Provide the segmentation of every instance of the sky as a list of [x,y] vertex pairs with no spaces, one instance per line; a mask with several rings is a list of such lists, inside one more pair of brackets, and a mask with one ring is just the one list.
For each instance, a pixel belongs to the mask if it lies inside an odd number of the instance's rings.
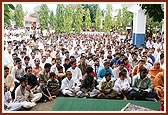
[[[36,2],[38,3],[23,3],[25,2],[21,3],[24,11],[33,12],[33,9],[37,6],[43,4],[40,2],[41,3]],[[48,6],[51,11],[52,9],[55,13],[56,9],[56,3],[47,3]],[[112,3],[113,8],[114,12],[115,10],[121,8],[121,3]],[[106,3],[97,3],[99,4],[101,9],[106,9]]]

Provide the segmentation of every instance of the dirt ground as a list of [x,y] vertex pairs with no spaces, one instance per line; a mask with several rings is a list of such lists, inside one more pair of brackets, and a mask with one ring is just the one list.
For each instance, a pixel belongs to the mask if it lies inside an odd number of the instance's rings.
[[52,100],[54,101],[40,102],[38,102],[37,105],[29,109],[22,109],[19,111],[52,111],[52,108],[54,104],[56,101],[56,99]]

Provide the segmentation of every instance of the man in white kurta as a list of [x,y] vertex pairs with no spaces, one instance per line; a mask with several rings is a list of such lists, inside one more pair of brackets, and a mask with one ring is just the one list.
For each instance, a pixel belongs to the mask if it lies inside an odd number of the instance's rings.
[[66,72],[66,76],[62,81],[61,90],[64,96],[65,95],[72,96],[76,96],[81,97],[79,96],[83,93],[80,91],[80,87],[77,86],[77,85],[72,78],[72,73],[69,71]]
[[67,71],[71,71],[72,75],[72,79],[77,85],[78,86],[82,85],[81,84],[81,82],[80,82],[82,79],[82,73],[80,69],[79,68],[78,66],[77,68],[76,61],[74,60],[70,62],[71,66]]

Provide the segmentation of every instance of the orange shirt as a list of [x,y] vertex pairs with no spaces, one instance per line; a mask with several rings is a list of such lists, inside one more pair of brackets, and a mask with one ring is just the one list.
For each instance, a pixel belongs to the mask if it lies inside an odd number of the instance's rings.
[[37,77],[38,77],[38,73],[42,70],[42,67],[40,66],[38,67],[34,67],[32,71],[33,74]]
[[154,82],[154,80],[156,76],[159,72],[163,72],[164,70],[162,68],[156,69],[153,67],[150,69],[149,70],[148,74],[150,75],[152,82],[153,84]]

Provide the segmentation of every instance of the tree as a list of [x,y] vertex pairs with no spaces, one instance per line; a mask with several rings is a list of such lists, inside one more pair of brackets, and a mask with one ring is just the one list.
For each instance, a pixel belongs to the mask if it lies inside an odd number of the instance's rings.
[[100,28],[101,24],[101,21],[102,15],[101,11],[100,6],[98,6],[96,12],[96,17],[95,21],[96,25],[96,30],[99,31],[101,30],[101,26]]
[[116,24],[115,22],[115,26],[117,30],[117,32],[121,32],[123,30],[121,29],[122,23],[122,18],[121,14],[122,16],[121,12],[122,12],[120,8],[118,11],[117,17],[116,15],[117,20],[115,20]]
[[105,16],[104,29],[105,32],[110,32],[111,27],[112,23],[112,13],[111,15],[112,9],[112,5],[111,4],[107,4],[107,12]]
[[85,20],[84,24],[86,29],[90,29],[91,25],[91,21],[89,8],[88,10],[87,8],[85,16]]
[[49,14],[48,15],[49,10],[47,5],[46,4],[42,4],[40,7],[39,14],[39,19],[38,17],[39,20],[41,33],[45,28],[48,28]]
[[53,11],[50,11],[49,23],[51,27],[55,27],[55,19]]
[[65,19],[64,14],[65,16],[65,8],[63,4],[58,4],[56,10],[56,29],[55,27],[56,31],[56,32],[60,33],[58,32],[63,32],[64,30],[65,24],[64,26]]
[[149,16],[149,18],[153,18],[153,21],[156,22],[161,22],[164,18],[164,13],[163,9],[162,4],[140,4],[140,6],[143,7],[141,8],[146,10],[145,13],[146,14],[150,15]]
[[21,4],[17,4],[14,12],[14,21],[16,22],[16,26],[19,27],[23,27],[24,23],[24,14],[23,9]]
[[82,20],[83,14],[82,7],[79,3],[77,6],[77,9],[75,13],[75,20],[74,21],[75,31],[78,35],[79,34],[81,33],[82,25],[83,18]]
[[33,7],[33,11],[30,15],[30,16],[38,19],[39,18],[40,10],[40,5],[36,6],[34,9]]
[[152,36],[152,34],[156,32],[157,29],[161,29],[162,25],[162,23],[156,22],[154,22],[153,18],[150,18],[148,14],[146,17],[146,39],[148,36]]
[[65,24],[64,32],[66,33],[70,33],[72,29],[72,24],[73,20],[72,15],[73,17],[72,8],[71,9],[70,5],[67,5],[65,9],[65,19],[64,26]]
[[91,22],[95,22],[96,15],[96,11],[98,6],[98,4],[82,4],[83,10],[86,12],[88,8],[90,12]]
[[11,24],[12,14],[11,15],[12,10],[15,10],[15,7],[11,4],[4,4],[4,24],[8,26],[12,25]]

